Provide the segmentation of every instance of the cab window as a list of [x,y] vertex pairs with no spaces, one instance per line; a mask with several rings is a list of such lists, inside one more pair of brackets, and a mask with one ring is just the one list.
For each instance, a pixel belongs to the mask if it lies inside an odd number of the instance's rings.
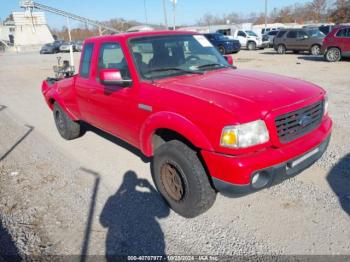
[[246,37],[246,35],[243,31],[239,31],[238,34],[238,36],[245,37]]
[[89,43],[85,45],[82,57],[80,70],[79,74],[81,77],[88,78],[90,73],[90,68],[93,51],[94,44],[93,43]]
[[102,69],[116,69],[120,70],[121,74],[124,79],[126,79],[130,78],[130,75],[127,63],[126,61],[122,50],[120,44],[116,43],[103,43],[100,48],[99,54],[98,65],[98,72]]

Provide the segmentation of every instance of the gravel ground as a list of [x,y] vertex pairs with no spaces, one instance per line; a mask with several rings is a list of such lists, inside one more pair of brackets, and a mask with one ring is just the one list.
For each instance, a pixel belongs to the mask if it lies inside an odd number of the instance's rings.
[[61,139],[56,131],[51,113],[45,104],[40,91],[41,81],[51,74],[51,66],[57,62],[54,55],[21,54],[0,54],[0,154],[0,254],[17,253],[21,255],[76,255],[87,254],[96,255],[134,253],[153,254],[264,255],[350,255],[350,147],[348,138],[350,123],[349,61],[331,64],[307,55],[289,55],[279,56],[270,50],[253,52],[243,51],[233,57],[238,67],[267,71],[310,81],[323,87],[330,93],[330,112],[335,122],[332,140],[328,150],[319,162],[298,176],[279,185],[246,197],[231,199],[219,195],[215,204],[206,214],[192,220],[184,219],[168,209],[154,188],[150,174],[149,161],[141,156],[139,151],[98,130],[90,130],[83,138],[68,142]]

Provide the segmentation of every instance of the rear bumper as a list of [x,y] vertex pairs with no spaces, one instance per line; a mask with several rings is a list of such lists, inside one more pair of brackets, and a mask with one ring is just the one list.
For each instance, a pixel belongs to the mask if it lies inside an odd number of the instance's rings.
[[[202,151],[202,156],[207,166],[209,172],[218,191],[235,194],[239,194],[256,191],[252,186],[252,179],[253,175],[259,172],[268,173],[272,180],[265,187],[271,186],[271,185],[300,173],[319,159],[325,151],[328,145],[330,137],[332,125],[331,120],[327,115],[319,127],[319,128],[299,139],[280,148],[271,147],[255,152],[237,156],[219,154],[214,152]],[[319,148],[319,151],[292,168],[291,164],[314,150],[315,148]]]

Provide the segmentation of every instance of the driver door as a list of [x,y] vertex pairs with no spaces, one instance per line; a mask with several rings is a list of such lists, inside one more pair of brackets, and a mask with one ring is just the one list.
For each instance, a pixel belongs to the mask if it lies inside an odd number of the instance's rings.
[[90,86],[90,103],[95,116],[94,119],[94,124],[98,127],[123,139],[135,145],[136,136],[135,138],[135,126],[133,120],[137,114],[137,96],[135,90],[135,83],[132,83],[131,86],[105,85],[100,82],[99,75],[100,70],[105,69],[116,69],[120,70],[123,79],[131,79],[129,67],[125,58],[123,50],[121,46],[118,42],[102,42],[99,46],[97,57],[98,61],[94,80]]
[[247,44],[247,37],[246,33],[240,30],[239,32],[238,30],[237,38],[241,44],[242,46],[246,46]]

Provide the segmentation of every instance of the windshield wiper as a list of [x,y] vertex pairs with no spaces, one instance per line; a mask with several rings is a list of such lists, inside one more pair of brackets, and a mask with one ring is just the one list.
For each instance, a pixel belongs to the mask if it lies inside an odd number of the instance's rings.
[[196,67],[199,69],[201,69],[209,67],[219,66],[225,68],[233,68],[233,66],[227,65],[216,63],[212,63],[210,64],[206,64],[198,66]]
[[170,67],[168,68],[161,68],[148,70],[146,73],[158,72],[173,71],[177,71],[185,73],[195,74],[199,74],[201,75],[205,73],[201,71],[188,70],[175,67]]

